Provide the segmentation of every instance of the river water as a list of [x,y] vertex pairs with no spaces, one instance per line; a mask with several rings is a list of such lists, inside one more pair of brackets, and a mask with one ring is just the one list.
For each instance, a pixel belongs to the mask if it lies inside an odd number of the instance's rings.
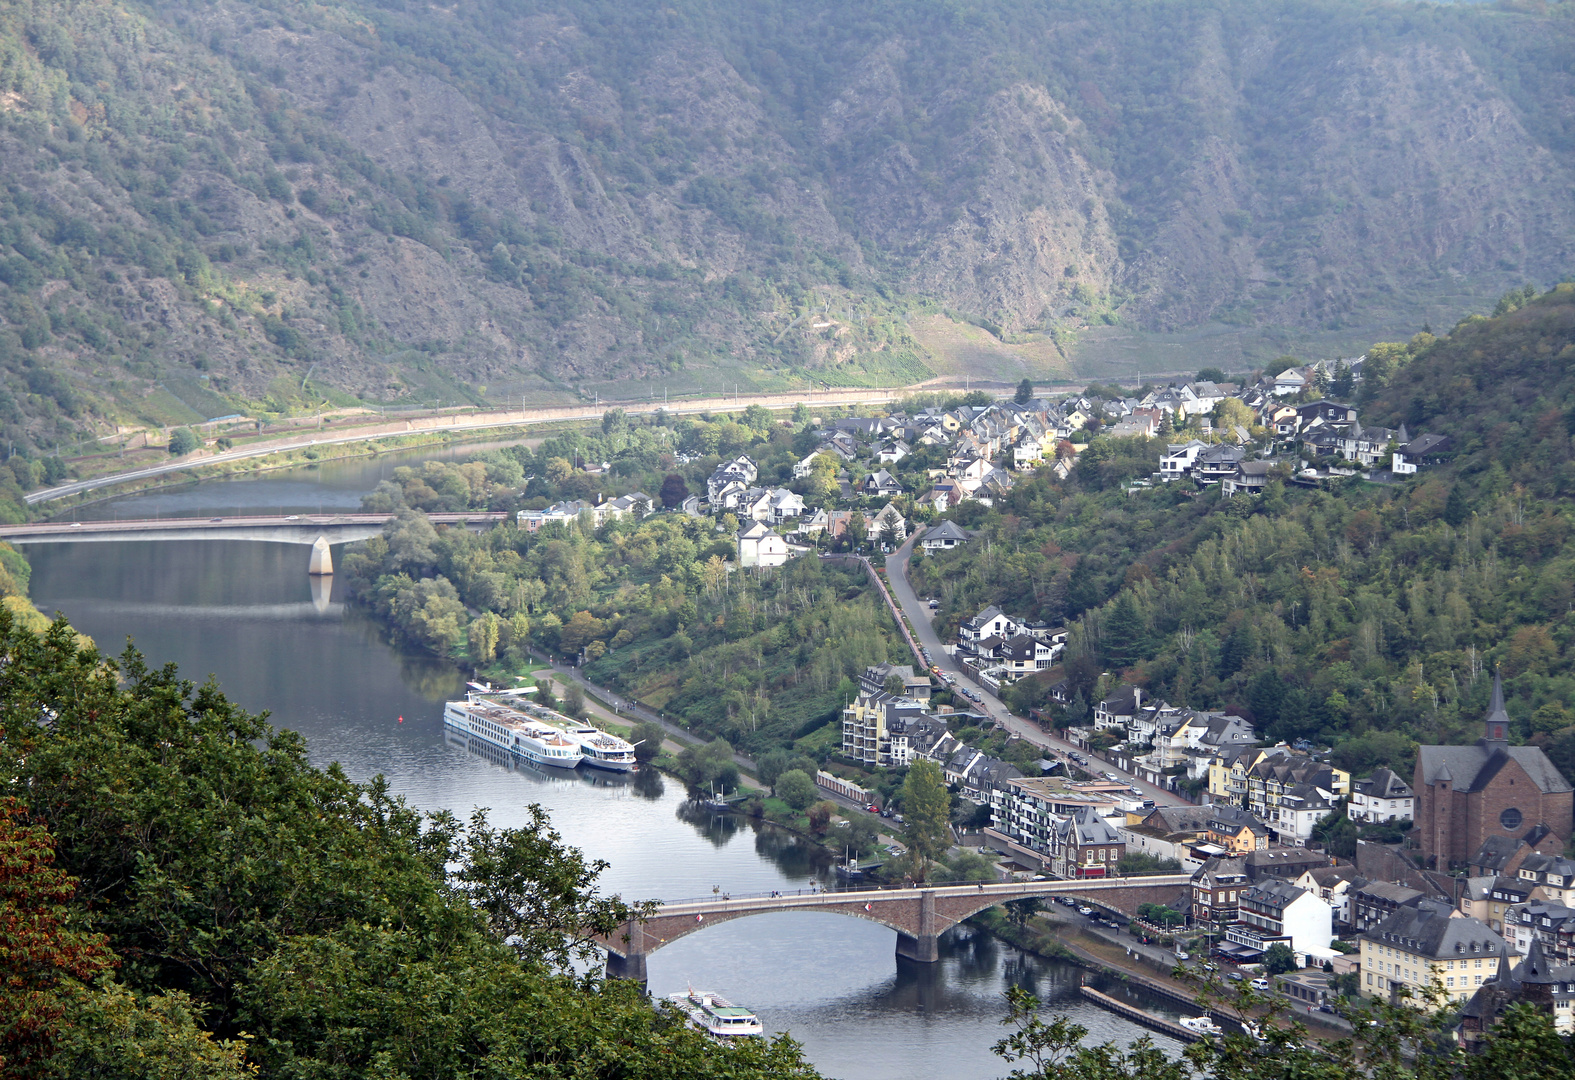
[[[305,547],[256,542],[198,541],[30,545],[34,600],[44,612],[62,611],[106,652],[119,653],[129,635],[151,664],[175,663],[194,682],[214,676],[232,700],[304,735],[314,764],[337,762],[357,780],[381,774],[414,806],[465,815],[482,806],[499,825],[521,824],[530,803],[544,805],[565,840],[607,864],[604,888],[633,899],[675,899],[803,888],[828,876],[825,852],[784,831],[695,810],[678,783],[654,773],[635,778],[549,777],[476,754],[444,734],[441,702],[461,691],[462,678],[450,665],[393,646],[377,625],[344,604],[339,583],[313,593]],[[989,1048],[1001,1036],[1005,987],[1020,984],[1089,1029],[1091,1041],[1129,1042],[1145,1031],[1082,1000],[1077,968],[1024,953],[964,926],[941,938],[941,963],[926,966],[895,958],[895,933],[879,925],[832,915],[787,913],[737,920],[686,937],[649,957],[649,988],[660,995],[693,986],[715,991],[754,1008],[770,1031],[790,1031],[824,1075],[855,1080],[992,1077],[1009,1069]],[[76,512],[81,519],[348,510],[397,465],[466,450],[404,452],[226,481],[213,481],[112,500]],[[1178,1012],[1164,1001],[1138,1002],[1171,1018]]]

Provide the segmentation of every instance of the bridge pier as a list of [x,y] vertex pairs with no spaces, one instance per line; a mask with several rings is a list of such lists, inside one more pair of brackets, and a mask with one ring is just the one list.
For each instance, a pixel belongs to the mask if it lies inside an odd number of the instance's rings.
[[607,955],[606,974],[607,978],[619,978],[632,980],[644,985],[648,982],[647,959],[644,953],[636,954],[626,957],[609,951]]
[[330,545],[326,537],[319,535],[312,546],[309,564],[309,575],[316,576],[331,576],[334,572],[331,554]]
[[640,920],[633,920],[623,925],[621,932],[610,940],[617,941],[621,938],[621,952],[608,948],[606,963],[606,975],[610,978],[622,978],[639,982],[643,987],[648,981],[647,965],[646,932]]
[[917,933],[912,935],[899,930],[895,954],[902,958],[924,963],[934,963],[939,961],[938,939],[939,933],[937,925],[935,895],[932,890],[925,890],[920,894]]

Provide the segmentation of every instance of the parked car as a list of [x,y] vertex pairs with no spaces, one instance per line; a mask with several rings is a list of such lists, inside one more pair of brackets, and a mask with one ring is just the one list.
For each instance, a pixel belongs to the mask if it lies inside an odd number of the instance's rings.
[[938,600],[932,598],[928,602],[928,607],[932,610],[938,609],[939,605]]
[[1250,985],[1253,990],[1262,992],[1266,992],[1271,989],[1271,985],[1268,979],[1260,977],[1251,980]]
[[1244,980],[1244,975],[1238,971],[1231,971],[1227,973],[1226,978],[1231,981],[1239,982]]
[[1077,907],[1078,913],[1086,917],[1094,915],[1094,909],[1085,905]]
[[1119,781],[1119,777],[1114,772],[1106,770],[1102,775],[1107,779],[1113,781]]

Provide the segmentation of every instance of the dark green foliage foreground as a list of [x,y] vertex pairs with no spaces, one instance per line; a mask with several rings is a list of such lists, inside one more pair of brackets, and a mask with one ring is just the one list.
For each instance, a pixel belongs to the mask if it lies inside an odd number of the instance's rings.
[[58,621],[44,636],[29,635],[0,608],[0,798],[11,798],[0,827],[0,1075],[136,1077],[355,1077],[749,1077],[813,1075],[790,1040],[725,1049],[651,1007],[633,984],[576,975],[570,965],[588,933],[614,928],[630,908],[595,891],[600,865],[563,846],[541,816],[530,830],[495,830],[479,815],[468,824],[410,810],[379,781],[363,785],[308,765],[302,738],[239,710],[212,684],[195,690],[170,668],[151,670],[130,650],[116,670]]

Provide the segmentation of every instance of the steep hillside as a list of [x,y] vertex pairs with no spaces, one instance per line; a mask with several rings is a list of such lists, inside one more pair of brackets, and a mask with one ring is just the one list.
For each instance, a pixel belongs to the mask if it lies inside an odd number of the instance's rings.
[[[1345,768],[1408,767],[1414,743],[1465,740],[1484,713],[1493,669],[1503,671],[1518,740],[1543,742],[1560,767],[1575,775],[1575,552],[1575,284],[1535,297],[1507,296],[1497,316],[1468,318],[1442,338],[1422,333],[1406,345],[1375,346],[1368,354],[1388,362],[1362,418],[1450,436],[1455,449],[1407,481],[1311,491],[1276,481],[1258,499],[1190,495],[1175,484],[1133,494],[1101,488],[1102,465],[1128,466],[1126,477],[1153,469],[1158,449],[1148,440],[1108,440],[1101,451],[1090,447],[1067,486],[1041,478],[1018,486],[995,510],[969,510],[984,534],[967,548],[919,561],[917,587],[944,597],[943,618],[952,623],[991,601],[1020,616],[1068,621],[1073,628],[1068,673],[1089,703],[1102,669],[1178,704],[1241,709],[1273,737],[1331,743]],[[1016,690],[1026,704],[1042,703],[1047,686],[1030,679]]]
[[1130,4],[986,0],[966,5],[687,0],[663,5],[595,0],[431,6],[402,2],[23,0],[0,9],[0,415],[6,439],[45,449],[109,422],[189,421],[245,408],[287,409],[319,400],[424,401],[564,395],[626,379],[650,386],[780,386],[922,378],[928,371],[907,316],[943,308],[1009,341],[1044,340],[1044,364],[1065,362],[1051,345],[1093,322],[1164,331],[1210,323],[1327,330],[1408,323],[1428,304],[1462,304],[1568,271],[1575,228],[1575,24],[1568,5],[1436,6],[1344,0]]

